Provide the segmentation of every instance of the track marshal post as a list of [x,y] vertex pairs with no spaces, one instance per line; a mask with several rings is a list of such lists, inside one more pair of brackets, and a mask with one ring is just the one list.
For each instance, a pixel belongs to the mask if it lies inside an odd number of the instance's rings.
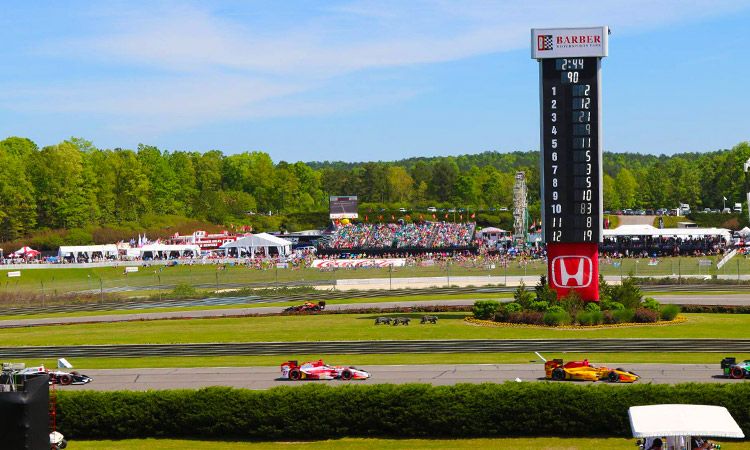
[[586,301],[599,301],[598,245],[602,238],[602,145],[600,80],[601,76],[601,60],[608,55],[608,26],[588,28],[531,29],[531,57],[539,61],[540,79],[540,167],[543,234],[547,249],[549,285],[561,297],[572,291],[577,291]]

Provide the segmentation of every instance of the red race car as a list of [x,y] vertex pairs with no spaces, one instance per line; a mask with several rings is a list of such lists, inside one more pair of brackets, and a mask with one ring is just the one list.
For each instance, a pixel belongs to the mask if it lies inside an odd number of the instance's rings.
[[281,312],[286,313],[292,313],[319,312],[325,309],[326,301],[319,301],[317,304],[309,301],[301,305],[290,306],[286,308]]
[[296,359],[282,363],[281,368],[281,378],[295,381],[303,379],[320,380],[328,380],[339,379],[343,380],[362,379],[366,379],[370,377],[370,373],[363,370],[348,366],[333,366],[325,364],[322,360],[307,362],[299,365]]

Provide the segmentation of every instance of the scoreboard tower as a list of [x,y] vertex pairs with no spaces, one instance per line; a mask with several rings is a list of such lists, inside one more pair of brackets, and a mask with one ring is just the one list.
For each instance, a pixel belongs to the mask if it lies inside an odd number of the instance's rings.
[[547,247],[549,284],[561,297],[574,289],[586,301],[598,301],[598,245],[602,237],[602,202],[601,77],[601,59],[608,54],[608,27],[589,28],[531,29],[532,58],[539,60],[540,76],[541,155],[542,220],[544,237]]

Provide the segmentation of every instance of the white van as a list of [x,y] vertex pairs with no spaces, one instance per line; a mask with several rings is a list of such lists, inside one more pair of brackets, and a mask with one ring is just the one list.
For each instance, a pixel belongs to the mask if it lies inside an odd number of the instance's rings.
[[734,207],[733,210],[738,213],[741,213],[743,208],[742,207],[742,203],[734,203]]

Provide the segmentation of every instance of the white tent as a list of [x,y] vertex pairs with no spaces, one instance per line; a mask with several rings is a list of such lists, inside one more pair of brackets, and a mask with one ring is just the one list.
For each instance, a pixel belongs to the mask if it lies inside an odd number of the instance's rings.
[[508,233],[508,231],[494,227],[487,227],[477,232],[480,234],[499,234]]
[[229,254],[229,249],[235,249],[239,257],[245,254],[254,255],[258,248],[262,248],[267,256],[269,253],[269,248],[276,248],[279,255],[289,255],[291,251],[292,242],[288,240],[271,235],[267,233],[250,234],[233,242],[222,244],[220,248],[224,250],[225,254]]
[[730,230],[723,228],[665,228],[661,229],[648,225],[623,225],[611,230],[603,230],[603,237],[608,238],[639,236],[666,237],[695,238],[699,238],[707,236],[719,236],[727,243],[731,243],[731,234]]
[[632,432],[635,438],[694,436],[709,437],[744,438],[743,432],[726,408],[719,406],[679,404],[662,404],[660,405],[634,406],[629,408],[629,415]]
[[200,256],[200,246],[192,244],[180,245],[172,245],[156,243],[154,244],[148,244],[136,249],[140,252],[140,257],[149,256],[153,258],[160,256],[167,258],[173,253],[177,253],[180,257],[189,255],[195,257]]
[[76,246],[61,246],[58,251],[59,258],[72,257],[76,262],[80,255],[85,255],[87,260],[91,260],[95,252],[96,253],[101,253],[102,257],[106,258],[109,257],[117,257],[118,253],[117,245],[113,244],[106,245],[98,245]]

